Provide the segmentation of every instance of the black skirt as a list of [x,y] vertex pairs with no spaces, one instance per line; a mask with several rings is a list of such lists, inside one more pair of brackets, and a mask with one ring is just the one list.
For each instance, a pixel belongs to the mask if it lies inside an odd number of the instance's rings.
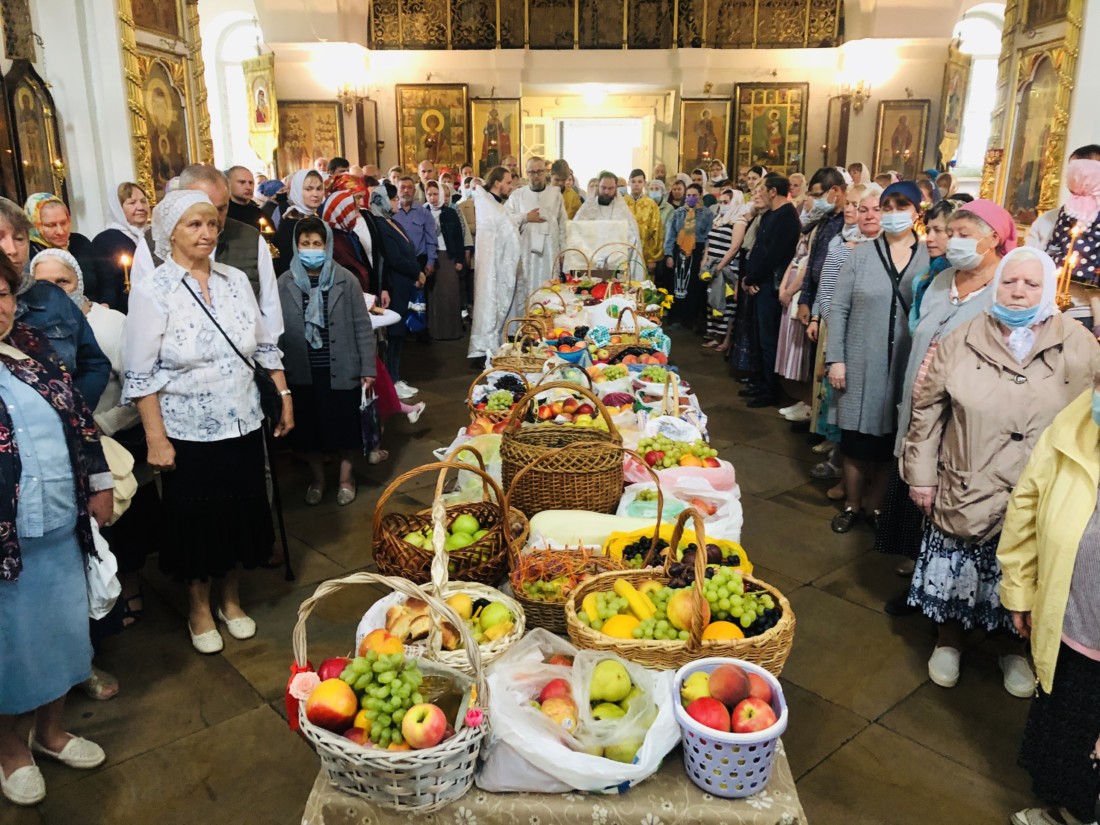
[[162,473],[163,534],[160,544],[160,568],[178,581],[203,581],[224,576],[239,565],[252,570],[271,556],[275,536],[266,491],[264,442],[261,429],[244,436],[211,442],[196,442],[170,439],[175,451],[176,470]]
[[1032,703],[1024,734],[1019,763],[1032,776],[1034,793],[1047,804],[1063,806],[1078,820],[1089,822],[1096,820],[1100,783],[1100,775],[1090,758],[1100,733],[1100,663],[1082,655],[1062,643],[1058,655],[1052,693],[1046,694],[1040,689]]
[[859,461],[882,462],[893,460],[894,433],[880,436],[872,435],[850,430],[841,430],[840,453],[847,458]]
[[289,446],[296,451],[308,451],[329,454],[341,452],[362,450],[362,431],[360,413],[361,389],[335,390],[331,388],[330,376],[327,369],[312,369],[312,385],[291,385],[295,422],[295,426],[288,437]]
[[902,480],[895,461],[892,471],[882,512],[877,521],[874,549],[878,552],[903,556],[915,560],[919,554],[924,528],[924,515],[909,497],[909,486]]

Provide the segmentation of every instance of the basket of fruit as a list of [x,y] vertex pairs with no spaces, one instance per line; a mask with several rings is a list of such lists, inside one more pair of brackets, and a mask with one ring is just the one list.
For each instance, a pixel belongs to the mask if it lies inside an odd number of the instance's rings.
[[[502,477],[514,507],[529,515],[548,509],[581,509],[607,513],[615,512],[623,487],[623,464],[620,449],[622,439],[605,406],[591,390],[569,382],[552,382],[534,387],[515,406],[506,424],[501,443]],[[520,428],[518,422],[526,420],[538,394],[554,388],[565,388],[585,398],[594,415],[575,413],[573,422],[560,424],[544,421]],[[556,454],[553,460],[540,463],[536,470],[525,474],[520,485],[512,484],[520,470],[532,464],[545,453],[580,441],[604,442],[614,448],[605,450],[594,446],[590,450]],[[590,426],[595,415],[601,418],[607,428]]]
[[[445,546],[450,556],[447,572],[457,580],[495,584],[506,576],[509,544],[514,540],[523,540],[530,530],[526,515],[514,509],[504,509],[504,493],[485,469],[481,455],[471,448],[465,448],[474,454],[480,466],[450,461],[427,464],[402,474],[389,485],[378,499],[373,522],[374,559],[383,575],[400,575],[420,584],[430,582],[434,554],[431,542],[433,528],[431,509],[412,513],[386,512],[386,504],[401,485],[418,475],[452,469],[469,471],[481,477],[483,485],[483,500],[447,504],[447,516]],[[443,477],[441,472],[435,498],[441,497]]]
[[[510,582],[517,599],[523,607],[530,624],[563,635],[567,629],[564,605],[569,595],[584,579],[594,574],[621,569],[629,563],[620,552],[618,559],[592,552],[581,545],[574,549],[562,549],[526,546],[526,542],[513,542],[510,548]],[[579,442],[554,450],[547,451],[517,473],[505,496],[505,502],[510,504],[510,497],[527,473],[534,472],[540,464],[557,460],[563,452],[577,452],[589,449],[608,450],[610,445],[600,442]],[[655,531],[646,558],[651,565],[658,561],[658,538]],[[656,524],[660,525],[663,496],[658,486]],[[615,447],[618,451],[641,458],[627,448]],[[639,567],[646,563],[639,558]]]
[[545,367],[543,373],[531,387],[537,388],[546,384],[548,378],[556,374],[559,376],[556,380],[587,387],[590,390],[594,389],[594,380],[587,371],[579,367],[559,361],[555,363],[551,362]]
[[[363,572],[323,583],[300,606],[293,634],[295,665],[287,694],[299,702],[296,717],[301,732],[320,755],[323,770],[333,786],[391,810],[424,813],[436,810],[462,797],[471,786],[482,742],[488,731],[488,696],[479,648],[465,624],[438,598],[404,579]],[[379,585],[424,602],[440,621],[458,625],[472,677],[435,662],[413,660],[395,640],[378,638],[358,651],[359,656],[326,661],[316,675],[308,661],[306,622],[319,601],[352,585]],[[438,628],[429,639],[428,648],[437,648],[441,638]]]
[[[708,551],[704,549],[693,556],[690,571],[684,562],[673,562],[674,553],[666,552],[664,574],[641,571],[608,572],[583,581],[571,594],[565,606],[569,637],[578,648],[610,651],[651,668],[672,669],[704,656],[732,656],[758,664],[777,676],[782,670],[794,639],[795,617],[787,599],[774,587],[723,565],[708,566]],[[669,545],[677,549],[688,517],[693,519],[697,545],[706,548],[703,520],[696,510],[689,508],[679,515]]]
[[670,297],[667,290],[649,288],[640,285],[635,293],[636,301],[636,311],[638,315],[658,325],[662,324],[662,315]]
[[487,383],[479,400],[475,402],[475,393],[481,385],[482,380],[502,370],[491,368],[478,375],[471,384],[467,396],[467,405],[472,423],[480,418],[496,424],[506,419],[516,401],[531,388],[522,372],[509,372]]
[[526,319],[536,323],[541,329],[541,337],[547,338],[554,328],[554,321],[555,317],[566,312],[567,307],[560,293],[546,290],[538,290],[529,297],[526,307]]
[[[633,307],[625,306],[619,314],[615,327],[611,330],[609,343],[603,348],[608,352],[608,358],[611,359],[628,348],[639,348],[647,352],[657,349],[652,343],[641,337],[641,323]],[[633,320],[633,327],[623,330],[623,320],[629,314]]]
[[[501,348],[490,359],[491,366],[496,369],[514,371],[522,373],[537,373],[541,370],[549,354],[542,343],[543,329],[541,325],[528,318],[512,318],[505,322]],[[518,321],[518,326],[513,336],[508,332]]]

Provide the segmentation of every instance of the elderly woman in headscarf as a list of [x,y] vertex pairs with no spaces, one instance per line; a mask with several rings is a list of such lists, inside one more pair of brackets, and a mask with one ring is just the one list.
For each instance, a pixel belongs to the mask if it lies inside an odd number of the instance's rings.
[[357,495],[352,463],[355,453],[362,450],[361,393],[374,383],[376,370],[374,334],[359,282],[350,272],[333,260],[333,231],[318,217],[301,220],[295,228],[296,245],[289,270],[278,279],[285,330],[279,341],[288,385],[295,398],[295,428],[288,441],[309,465],[313,476],[304,496],[308,506],[320,504],[325,490],[324,462],[332,456],[339,457],[338,505],[349,505]]
[[[224,622],[232,638],[247,639],[255,634],[255,622],[242,611],[239,592],[240,568],[253,569],[269,560],[274,537],[266,490],[263,415],[254,369],[267,369],[283,400],[280,421],[273,422],[275,438],[288,434],[294,426],[291,396],[285,380],[279,351],[264,321],[245,273],[212,259],[219,232],[218,214],[207,195],[198,189],[170,192],[153,211],[155,254],[164,262],[133,287],[126,331],[124,400],[136,404],[144,426],[150,466],[161,473],[164,515],[159,545],[161,568],[174,579],[187,583],[189,594],[188,627],[192,644],[199,653],[218,653],[225,646],[214,618]],[[219,605],[211,611],[211,579],[221,583]]]
[[273,242],[280,253],[274,260],[276,273],[281,274],[287,270],[294,253],[294,227],[298,221],[308,217],[317,217],[325,196],[325,183],[321,173],[313,169],[296,171],[291,178],[288,188],[288,206],[281,216]]
[[[926,372],[914,391],[911,422],[902,444],[901,475],[910,488],[911,499],[928,516],[908,600],[938,624],[938,640],[928,664],[929,678],[942,687],[953,687],[958,681],[963,632],[979,626],[989,631],[1012,628],[1011,618],[999,599],[1000,573],[996,554],[1009,497],[1039,436],[1063,408],[1093,384],[1091,361],[1099,349],[1095,338],[1079,323],[1060,314],[1055,304],[1057,272],[1053,261],[1041,251],[1024,248],[1007,253],[997,267],[986,310],[939,340]],[[1013,641],[1000,658],[1005,690],[1016,697],[1031,697],[1035,678],[1024,656],[1023,644]]]
[[144,235],[151,213],[151,206],[146,193],[137,183],[127,181],[119,184],[116,191],[108,193],[107,201],[111,219],[104,230],[92,239],[92,250],[96,259],[100,284],[99,302],[107,304],[110,308],[125,312],[127,307],[129,285],[128,280],[129,270],[133,263],[137,245],[144,242]]
[[91,300],[99,300],[99,282],[96,257],[90,240],[85,236],[72,230],[72,222],[69,208],[60,198],[48,193],[37,193],[29,196],[24,206],[24,211],[31,224],[30,241],[32,258],[43,249],[55,248],[68,251],[80,262],[84,275],[87,292]]
[[935,185],[939,190],[942,198],[949,198],[957,192],[958,187],[958,183],[954,174],[950,173],[942,173],[935,178]]

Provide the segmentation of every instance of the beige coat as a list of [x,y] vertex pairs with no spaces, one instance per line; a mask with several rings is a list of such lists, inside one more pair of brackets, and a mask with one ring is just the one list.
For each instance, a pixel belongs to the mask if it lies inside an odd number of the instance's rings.
[[1002,574],[999,597],[1005,609],[1031,613],[1031,648],[1037,675],[1044,692],[1051,693],[1062,634],[1064,617],[1080,541],[1096,506],[1100,469],[1100,431],[1091,416],[1092,389],[1081,394],[1058,416],[1040,438],[1011,497],[997,554]]
[[989,315],[984,313],[947,336],[938,345],[922,384],[914,392],[912,419],[901,454],[901,476],[911,486],[938,487],[931,518],[940,531],[970,542],[986,542],[1000,533],[1010,495],[1039,436],[1062,409],[1093,383],[1090,360],[1099,345],[1081,323],[1061,315],[1052,316],[1038,331],[1033,351],[1022,364],[1008,350],[998,323]]

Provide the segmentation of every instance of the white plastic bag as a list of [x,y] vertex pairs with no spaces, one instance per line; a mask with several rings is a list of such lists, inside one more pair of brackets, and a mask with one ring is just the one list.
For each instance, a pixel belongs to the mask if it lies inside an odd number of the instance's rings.
[[702,513],[707,537],[714,539],[723,539],[740,543],[740,537],[743,524],[743,509],[741,504],[739,487],[735,485],[729,490],[716,490],[706,479],[694,476],[684,476],[677,478],[669,487],[661,486],[667,497],[670,492],[674,499],[690,505],[693,500],[698,499],[718,509],[712,514]]
[[[536,628],[489,668],[488,682],[493,734],[475,780],[480,788],[491,792],[516,791],[550,793],[574,790],[610,793],[620,793],[654,773],[667,753],[680,741],[680,731],[672,712],[673,671],[657,673],[609,654],[590,651],[575,652],[567,643],[544,630]],[[616,720],[592,720],[588,699],[588,676],[599,661],[614,658],[625,666],[634,684],[642,688],[651,702],[634,702],[626,716]],[[529,703],[550,679],[561,677],[570,680],[581,720],[579,739],[573,737]],[[655,708],[657,712],[631,765],[574,750],[582,743],[619,741],[633,729],[639,730]],[[543,663],[555,652],[576,654],[573,669]]]
[[89,554],[84,556],[87,592],[89,605],[89,618],[94,619],[102,619],[110,613],[121,592],[121,586],[117,576],[118,567],[116,558],[110,549],[107,540],[101,536],[96,520],[91,519],[91,528],[95,551],[98,558]]
[[[656,489],[658,485],[650,481],[631,484],[627,485],[621,498],[615,515],[642,518],[652,518],[656,519],[658,504],[657,500],[643,501],[636,501],[638,494],[643,491]],[[686,504],[667,493],[664,498],[662,513],[662,522],[674,523],[681,512],[686,508]]]

